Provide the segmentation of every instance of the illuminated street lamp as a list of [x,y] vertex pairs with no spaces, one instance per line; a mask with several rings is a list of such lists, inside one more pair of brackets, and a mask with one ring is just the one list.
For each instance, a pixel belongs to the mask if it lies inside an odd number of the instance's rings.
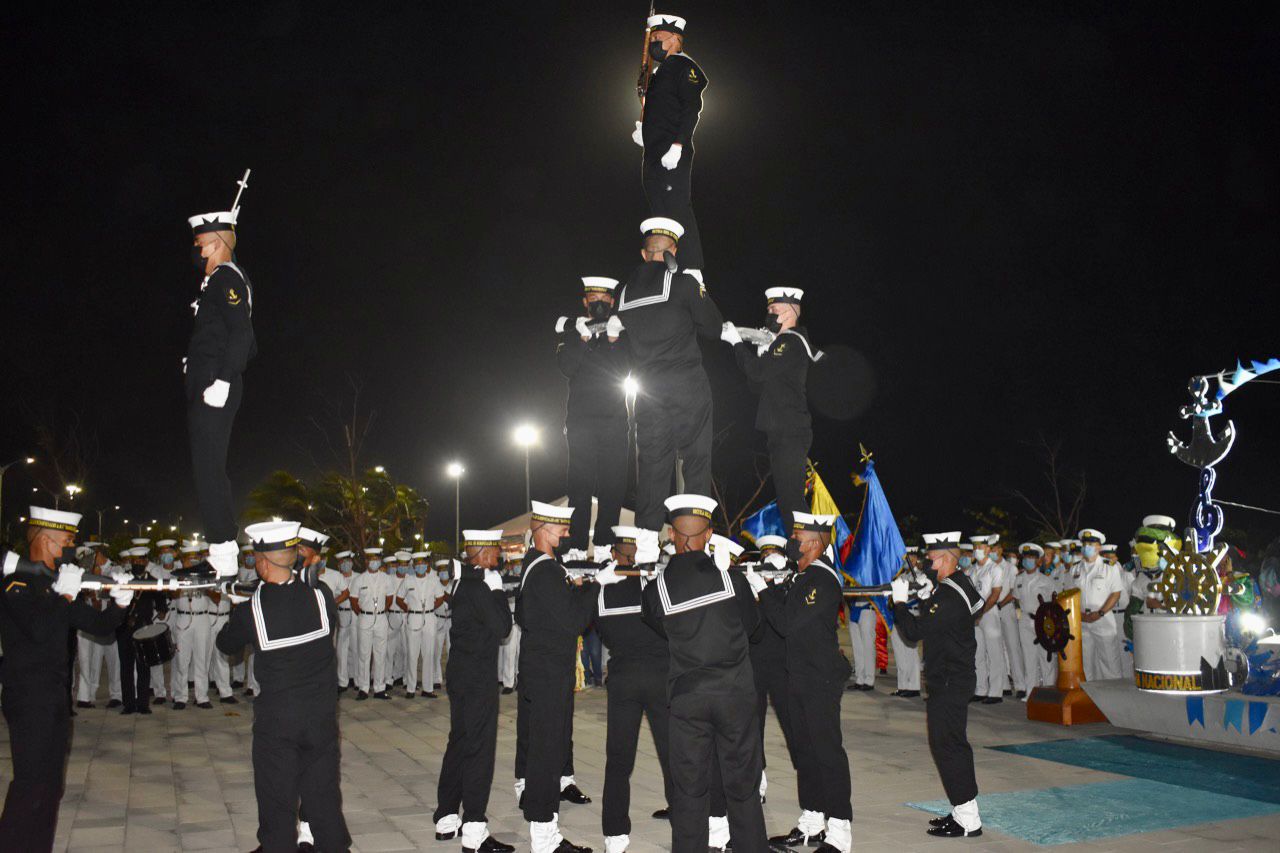
[[3,504],[2,500],[3,492],[3,480],[5,472],[11,467],[20,463],[28,465],[35,463],[34,457],[26,456],[0,466],[0,529],[3,529],[3,514],[2,510]]
[[524,449],[525,463],[525,476],[526,492],[525,509],[531,508],[530,469],[530,448],[539,442],[539,433],[536,427],[527,422],[516,427],[513,433],[513,438],[516,444]]
[[455,480],[455,554],[460,540],[460,482],[462,477],[465,472],[465,467],[458,461],[453,461],[448,464],[446,470],[447,475]]

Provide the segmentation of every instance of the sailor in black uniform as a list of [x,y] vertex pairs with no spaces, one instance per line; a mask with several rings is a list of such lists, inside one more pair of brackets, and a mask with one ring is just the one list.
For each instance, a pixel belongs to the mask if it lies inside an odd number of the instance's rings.
[[702,281],[703,253],[691,197],[691,174],[694,151],[693,138],[702,107],[702,94],[707,85],[707,79],[701,68],[683,52],[686,20],[677,16],[660,13],[647,19],[650,35],[649,51],[651,59],[659,64],[650,78],[643,105],[643,120],[634,137],[643,147],[642,183],[651,215],[675,219],[687,228],[687,241],[682,260],[688,272]]
[[495,766],[499,689],[492,675],[497,669],[498,648],[511,629],[512,621],[498,568],[501,557],[502,530],[465,530],[464,535],[465,560],[449,587],[452,614],[446,684],[450,703],[450,733],[438,780],[438,805],[434,815],[437,842],[461,836],[463,853],[511,853],[515,848],[499,841],[489,833],[486,814]]
[[795,512],[789,549],[796,558],[797,574],[788,588],[763,589],[764,580],[754,573],[748,578],[760,591],[760,606],[771,625],[785,638],[792,748],[797,769],[798,798],[802,813],[796,827],[785,835],[769,839],[773,842],[790,846],[818,841],[818,851],[848,853],[851,848],[851,785],[848,758],[842,742],[840,722],[840,704],[851,666],[840,650],[837,630],[839,613],[843,605],[843,580],[826,555],[835,517]]
[[[630,841],[630,777],[634,767],[642,717],[648,718],[669,802],[667,676],[669,653],[666,641],[642,620],[642,591],[648,581],[639,577],[628,577],[616,584],[600,588],[597,610],[597,626],[609,654],[605,783],[603,793],[602,826],[605,837],[605,853],[624,853]],[[635,566],[638,530],[632,527],[615,527],[612,557],[618,568]],[[658,815],[666,817],[666,809],[660,809]]]
[[243,394],[243,371],[257,350],[252,323],[253,288],[246,274],[235,261],[237,206],[230,210],[199,215],[188,218],[194,237],[191,260],[202,279],[199,297],[191,304],[196,315],[184,365],[190,451],[198,503],[209,546],[208,562],[220,577],[234,577],[238,569],[237,523],[226,465],[232,428]]
[[981,821],[976,800],[978,792],[971,747],[967,739],[967,709],[976,687],[974,619],[986,602],[965,574],[956,570],[960,554],[960,531],[924,535],[928,556],[923,573],[931,585],[922,593],[918,616],[908,608],[909,580],[905,572],[892,581],[895,627],[908,643],[924,642],[927,728],[929,747],[952,809],[951,815],[933,819],[928,834],[943,837],[981,836]]
[[101,611],[78,599],[83,572],[75,563],[75,541],[81,514],[31,506],[27,524],[28,560],[11,551],[3,554],[3,592],[0,596],[0,642],[4,655],[0,675],[3,687],[2,701],[12,759],[12,774],[0,819],[0,846],[10,850],[43,851],[53,850],[59,805],[63,793],[71,727],[68,688],[70,676],[69,642],[75,630],[98,636],[108,636],[122,620],[133,593],[127,590],[112,590],[111,597],[117,605]]
[[[169,599],[165,592],[143,591],[135,596],[127,608],[125,618],[116,629],[117,649],[121,664],[121,680],[123,704],[121,715],[140,714],[149,716],[152,712],[149,704],[152,685],[152,668],[137,655],[133,636],[137,630],[161,620],[167,612]],[[122,556],[129,557],[133,581],[149,582],[155,579],[149,573],[149,545],[137,545],[122,552]]]
[[724,318],[700,282],[686,273],[672,273],[663,260],[666,253],[676,252],[684,228],[675,220],[656,218],[642,222],[642,262],[622,287],[617,309],[627,330],[635,380],[640,384],[636,405],[638,473],[636,503],[636,527],[657,531],[664,521],[663,500],[670,494],[677,456],[682,460],[682,475],[686,492],[705,495],[711,491],[712,400],[710,386],[702,361],[698,336],[714,339],[720,336]]
[[[572,731],[573,692],[578,639],[594,616],[598,589],[594,584],[573,583],[554,555],[567,535],[573,508],[532,501],[531,514],[532,545],[525,558],[515,617],[522,630],[519,663],[517,737],[523,744],[524,766],[525,787],[521,799],[523,813],[530,826],[532,853],[589,853],[590,848],[574,846],[559,833],[558,809],[561,798],[561,776]],[[600,571],[595,580],[603,586],[621,579],[608,567]],[[490,668],[484,676],[492,680],[495,670]]]
[[334,639],[337,626],[337,607],[328,586],[316,580],[313,586],[295,574],[298,554],[300,523],[272,521],[251,525],[244,529],[254,549],[256,574],[262,581],[251,597],[231,596],[238,605],[215,640],[222,654],[234,655],[251,645],[254,651],[254,674],[260,686],[254,705],[252,756],[258,813],[258,838],[264,853],[292,853],[298,849],[298,816],[304,813],[320,851],[348,851],[351,841],[342,812]]
[[[627,481],[628,427],[623,384],[629,370],[626,339],[621,322],[613,311],[616,279],[600,277],[583,277],[585,315],[574,319],[561,317],[556,327],[559,338],[556,351],[557,366],[569,385],[565,429],[568,448],[567,495],[569,504],[577,508],[570,526],[569,559],[586,559],[593,496],[598,500],[594,545],[606,551],[612,542],[612,529],[618,522]],[[588,324],[606,322],[606,328],[594,334]]]
[[793,287],[776,287],[766,290],[767,309],[766,328],[777,336],[769,346],[753,346],[743,342],[735,325],[725,322],[721,337],[733,345],[736,359],[759,398],[755,426],[766,435],[772,475],[785,531],[791,529],[793,512],[805,509],[806,458],[812,439],[811,420],[807,402],[806,385],[809,364],[822,354],[811,347],[805,329],[797,325],[804,291]]
[[[762,762],[755,708],[755,687],[749,659],[749,636],[759,623],[756,602],[744,574],[720,569],[704,551],[712,532],[712,515],[717,502],[700,495],[684,494],[666,500],[676,552],[658,578],[643,591],[644,621],[669,640],[668,693],[670,706],[669,765],[671,780],[670,814],[673,853],[706,853],[713,760],[720,766],[734,853],[758,853],[769,849],[758,791]],[[638,562],[656,560],[656,537],[646,537],[639,547]]]
[[[796,765],[791,732],[785,639],[767,618],[763,618],[751,638],[750,655],[757,694],[757,712],[762,745],[763,741],[768,708],[772,705],[793,769]],[[771,534],[758,537],[756,544],[760,550],[760,568],[772,572],[786,572],[789,568],[785,555],[786,537]],[[767,762],[762,762],[760,794],[763,800],[767,792]],[[779,585],[785,578],[775,577],[772,582]]]

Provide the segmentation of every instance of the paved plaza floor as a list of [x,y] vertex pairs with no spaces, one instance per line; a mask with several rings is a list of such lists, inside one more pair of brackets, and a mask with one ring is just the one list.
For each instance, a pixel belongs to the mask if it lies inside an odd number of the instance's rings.
[[[151,717],[127,716],[103,708],[104,696],[97,709],[78,711],[56,850],[92,851],[251,850],[256,846],[256,815],[250,758],[252,705],[216,706],[214,710],[157,708]],[[875,693],[846,693],[841,709],[853,778],[855,850],[904,852],[920,849],[1118,851],[1170,848],[1187,851],[1280,850],[1280,815],[1236,819],[1046,848],[989,829],[977,840],[936,840],[924,835],[928,814],[905,804],[944,797],[925,743],[923,702],[890,697],[893,679],[881,676]],[[436,781],[448,730],[448,698],[406,700],[398,688],[392,701],[341,700],[343,808],[357,851],[458,850],[458,842],[434,842],[432,812],[436,803]],[[979,786],[984,794],[1066,786],[1120,779],[1108,773],[992,750],[991,746],[1117,733],[1107,724],[1064,728],[1028,722],[1020,701],[994,706],[973,706],[968,733],[974,745]],[[576,779],[594,803],[564,806],[560,821],[568,839],[603,851],[599,800],[603,785],[606,708],[604,688],[578,693],[575,732]],[[516,696],[502,697],[497,764],[488,818],[496,836],[527,851],[527,835],[512,789]],[[669,826],[649,816],[662,805],[661,778],[652,742],[645,730],[633,782],[631,853],[670,850]],[[798,815],[794,775],[772,716],[765,736],[769,783],[765,818],[771,833],[789,830]],[[0,781],[7,783],[10,771],[7,728],[0,724]],[[1081,823],[1098,819],[1094,814],[1079,814]]]

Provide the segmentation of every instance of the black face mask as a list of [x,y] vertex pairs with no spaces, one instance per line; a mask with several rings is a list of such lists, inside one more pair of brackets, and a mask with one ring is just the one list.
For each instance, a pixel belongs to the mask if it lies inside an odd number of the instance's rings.
[[649,54],[652,59],[657,62],[661,62],[669,55],[660,41],[652,41],[649,46]]
[[137,576],[141,576],[145,573],[147,568],[145,564],[132,564],[131,567],[132,573]]
[[935,585],[938,583],[938,578],[936,569],[933,568],[932,561],[926,558],[920,565],[920,571],[929,581]]
[[777,314],[769,313],[766,318],[765,323],[765,328],[769,331],[777,334],[781,332],[781,321]]
[[193,266],[199,275],[204,276],[206,267],[207,259],[201,255],[202,247],[198,245],[193,245],[191,249],[191,261]]
[[794,562],[798,562],[801,557],[800,543],[797,539],[791,538],[787,540],[785,548],[785,555],[787,559]]
[[60,566],[66,564],[70,564],[75,565],[77,559],[75,546],[66,546],[61,549],[60,556],[55,560],[55,565]]
[[610,314],[610,306],[605,300],[595,300],[587,303],[587,311],[589,319],[593,321],[602,321],[607,319]]

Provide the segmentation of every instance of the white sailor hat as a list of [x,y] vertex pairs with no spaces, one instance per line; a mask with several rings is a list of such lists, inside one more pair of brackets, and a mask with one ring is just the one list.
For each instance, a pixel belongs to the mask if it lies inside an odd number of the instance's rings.
[[1061,541],[1050,541],[1045,543],[1045,547],[1051,549],[1057,550],[1061,549],[1062,545]]
[[363,553],[367,556],[377,556],[382,554],[382,547],[368,547],[363,549]]
[[672,14],[656,14],[647,18],[647,27],[652,31],[667,31],[680,34],[684,33],[686,25],[686,19]]
[[1039,556],[1043,556],[1044,552],[1044,548],[1037,543],[1029,542],[1024,542],[1019,547],[1019,552],[1022,554],[1031,554],[1033,553]]
[[632,526],[613,526],[611,530],[615,538],[615,544],[635,545],[637,542],[640,529]]
[[684,233],[684,227],[676,220],[665,217],[651,217],[643,221],[640,227],[643,237],[658,236],[666,236],[678,242]]
[[391,564],[396,562],[400,560],[400,557],[394,552],[385,554],[383,560],[384,564]]
[[775,303],[783,303],[800,305],[805,291],[799,288],[785,286],[767,288],[765,292],[767,304],[771,305]]
[[82,547],[92,550],[92,549],[105,547],[104,543],[93,540],[82,543]]
[[991,545],[999,541],[999,536],[996,534],[983,534],[979,535],[973,535],[969,537],[969,541],[975,545],[980,544]]
[[[148,538],[134,538],[130,540],[132,545],[138,546],[139,545],[150,545],[152,541]],[[35,510],[34,506],[32,509]]]
[[450,565],[449,564],[453,561],[449,558],[442,558],[435,561],[435,566],[438,567]]
[[53,530],[65,531],[74,533],[78,531],[78,527],[82,514],[35,506],[29,506],[28,522],[29,526]]
[[919,547],[914,545],[910,546],[906,546],[905,553],[910,554],[915,554],[919,552]]
[[586,276],[581,278],[583,284],[584,292],[589,293],[612,293],[618,284],[618,280],[613,278],[594,276]]
[[784,549],[786,546],[787,538],[783,536],[774,534],[768,534],[756,538],[756,545],[762,551],[768,548]]
[[328,535],[301,525],[298,535],[302,544],[318,549],[330,540]]
[[237,221],[239,209],[231,211],[219,211],[201,214],[189,217],[188,221],[194,235],[220,231],[234,231]]
[[569,524],[574,511],[573,507],[566,506],[562,507],[534,500],[531,503],[531,521],[555,524]]
[[78,559],[86,556],[92,552],[91,548],[84,544],[75,547],[75,554]]
[[407,561],[412,559],[412,553],[406,550],[398,550],[395,554],[395,558],[399,561]]
[[1106,544],[1106,536],[1097,530],[1092,528],[1084,528],[1077,535],[1081,542],[1090,541],[1095,541],[1101,544]]
[[281,550],[296,547],[299,543],[299,531],[301,526],[299,522],[285,521],[269,521],[248,525],[245,529],[245,534],[249,537],[254,552],[265,552]]
[[1115,544],[1104,544],[1101,548],[1101,552],[1106,553],[1115,553],[1119,547]]
[[667,510],[669,518],[692,515],[701,517],[710,521],[713,513],[717,506],[717,502],[709,497],[693,494],[679,494],[667,498],[664,503]]
[[145,557],[149,552],[149,548],[145,547],[140,546],[127,549],[121,552],[121,556],[128,557]]
[[974,545],[971,543],[960,543],[958,546],[960,550],[970,552],[974,551]]
[[183,544],[180,549],[181,554],[196,554],[202,550],[198,544],[189,542]]
[[730,556],[735,558],[740,556],[745,550],[744,546],[729,538],[717,534],[713,534],[710,541],[713,553],[722,547],[728,550]]
[[335,558],[340,560],[354,557],[354,552],[350,550],[343,550],[345,551],[338,552],[335,556]]
[[1177,525],[1175,520],[1171,517],[1163,515],[1149,515],[1143,518],[1142,523],[1142,527],[1165,528],[1171,531],[1176,530]]
[[[464,547],[480,548],[485,547],[499,547],[503,534],[502,530],[471,529],[463,531]],[[539,503],[534,501],[535,506]],[[562,523],[557,521],[552,523]]]
[[173,548],[177,543],[175,539],[163,539],[161,540],[157,540],[155,544],[157,548]]
[[411,559],[415,561],[420,561],[425,560],[430,557],[430,553],[426,551],[422,551],[418,552],[411,553]]
[[830,532],[836,516],[832,515],[818,515],[800,512],[793,512],[793,529],[817,532]]
[[927,533],[923,535],[924,543],[926,550],[943,550],[956,549],[960,547],[960,540],[962,535],[960,531],[951,531],[940,533]]

